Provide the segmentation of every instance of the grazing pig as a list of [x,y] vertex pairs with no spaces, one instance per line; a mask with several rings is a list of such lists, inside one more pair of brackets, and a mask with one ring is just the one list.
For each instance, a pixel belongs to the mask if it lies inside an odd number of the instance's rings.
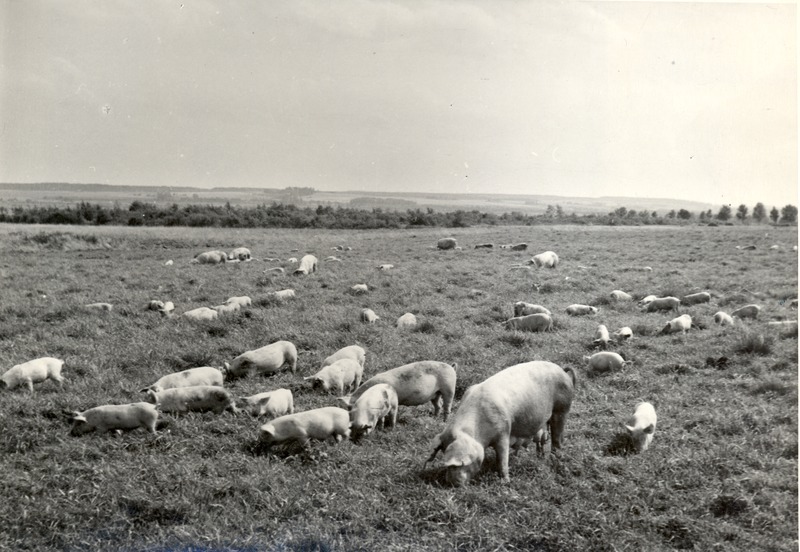
[[311,439],[323,441],[331,437],[335,438],[337,442],[350,437],[349,416],[346,410],[336,407],[324,407],[302,412],[281,416],[261,426],[260,431],[260,441],[270,448],[276,444],[296,441],[305,447]]
[[723,311],[719,311],[714,314],[714,319],[715,323],[724,326],[728,325],[733,326],[734,322],[733,318],[728,314]]
[[176,414],[194,411],[202,412],[213,411],[216,415],[228,410],[234,413],[239,412],[229,391],[223,388],[215,386],[194,386],[166,389],[160,392],[156,392],[151,389],[147,391],[147,397],[149,402],[156,404],[159,410]]
[[360,321],[368,323],[373,323],[381,318],[372,310],[368,308],[361,309],[360,317]]
[[645,306],[647,305],[658,298],[656,295],[651,294],[645,297],[637,303],[641,306]]
[[457,245],[457,240],[451,237],[449,238],[442,238],[437,241],[437,249],[443,250],[454,249]]
[[411,313],[406,313],[399,317],[396,322],[396,327],[401,330],[413,329],[417,324],[417,320],[415,315]]
[[318,261],[316,257],[309,254],[302,257],[298,268],[294,272],[295,275],[307,275],[316,271]]
[[292,393],[289,389],[282,388],[271,391],[252,395],[248,397],[240,397],[239,401],[244,403],[252,415],[261,417],[267,415],[272,418],[294,413],[294,406]]
[[163,376],[153,384],[140,390],[140,392],[146,392],[152,390],[157,393],[167,389],[183,387],[202,386],[223,386],[223,374],[219,369],[208,366],[203,367],[192,368]]
[[33,394],[33,384],[43,382],[49,379],[56,381],[62,388],[64,379],[61,375],[61,371],[65,361],[51,357],[42,357],[13,366],[0,377],[0,388],[4,387],[10,389],[25,385],[28,387],[30,393]]
[[351,287],[351,291],[356,294],[367,293],[369,290],[367,284],[356,284]]
[[273,292],[274,297],[280,300],[286,300],[291,298],[295,298],[296,294],[294,289],[284,289],[286,290],[281,290]]
[[228,304],[218,305],[210,308],[214,310],[220,315],[231,314],[241,311],[241,305],[238,303],[232,303]]
[[631,327],[622,327],[613,334],[615,340],[619,343],[626,340],[632,338],[633,334]]
[[684,296],[681,300],[681,304],[688,305],[692,305],[710,302],[711,298],[711,294],[707,292],[700,292]]
[[226,362],[225,367],[226,377],[234,378],[257,374],[271,374],[279,371],[287,363],[293,373],[296,373],[297,353],[295,345],[288,341],[279,341],[255,350],[248,351],[236,357],[230,364]]
[[737,309],[731,313],[731,316],[741,318],[739,319],[750,318],[757,319],[759,313],[762,308],[758,305],[754,304],[750,304]]
[[587,357],[583,357],[589,362],[589,372],[594,374],[620,370],[628,364],[631,363],[626,361],[617,353],[613,352],[599,352]]
[[430,402],[434,405],[434,417],[442,410],[445,421],[450,412],[455,392],[456,376],[456,371],[455,367],[442,362],[432,361],[419,361],[395,368],[375,375],[366,381],[349,397],[342,397],[342,403],[349,406],[353,404],[368,389],[373,386],[384,383],[391,385],[396,391],[399,405],[415,406]]
[[151,300],[148,304],[147,310],[159,311],[163,309],[165,305],[165,303],[159,300]]
[[487,446],[496,449],[497,469],[504,483],[509,481],[509,449],[523,446],[532,439],[542,440],[548,425],[554,450],[561,447],[564,427],[574,394],[575,372],[546,361],[533,361],[509,367],[467,390],[451,422],[445,430],[435,437],[433,453],[427,461],[432,461],[439,451],[443,451],[448,483],[458,486],[465,485],[480,469]]
[[393,269],[395,265],[391,264],[381,264],[376,267],[376,269],[383,271],[387,271]]
[[351,436],[354,440],[358,440],[362,435],[367,435],[379,425],[384,429],[388,426],[395,427],[398,411],[398,395],[392,386],[384,383],[369,387],[354,403],[349,413]]
[[655,410],[652,404],[648,402],[643,402],[638,404],[633,415],[624,425],[629,434],[631,441],[636,452],[642,452],[648,449],[652,441],[656,427],[657,419]]
[[502,326],[507,329],[532,332],[541,332],[552,331],[553,327],[553,320],[549,315],[540,313],[511,318],[502,322]]
[[547,251],[534,256],[533,256],[529,263],[534,265],[538,268],[556,268],[559,262],[558,255],[552,251]]
[[332,390],[342,396],[345,392],[345,388],[349,392],[355,391],[361,383],[363,372],[363,367],[358,361],[351,358],[343,358],[321,368],[317,373],[312,376],[304,377],[304,380],[311,380],[313,389],[321,389],[327,392]]
[[601,324],[596,330],[593,342],[595,346],[599,346],[606,349],[610,340],[609,332],[606,326]]
[[248,307],[252,305],[252,299],[248,296],[235,296],[227,299],[224,304],[228,305],[233,304],[237,304],[241,307]]
[[184,312],[181,316],[194,321],[205,321],[216,320],[218,317],[218,313],[216,310],[206,307],[201,307]]
[[173,302],[169,301],[168,301],[164,303],[162,308],[157,311],[163,316],[171,316],[171,314],[174,310],[174,306]]
[[552,313],[546,308],[540,305],[519,301],[514,304],[514,316],[517,317],[532,314],[544,314],[551,315]]
[[156,405],[146,402],[138,402],[124,405],[105,405],[92,408],[82,412],[73,412],[70,419],[73,423],[70,434],[75,435],[82,435],[94,431],[101,433],[113,430],[130,430],[142,427],[152,433],[156,433],[156,424],[158,413]]
[[514,244],[509,248],[513,251],[523,251],[527,249],[528,245],[527,243],[517,243],[519,244]]
[[659,335],[668,335],[674,333],[681,332],[685,334],[691,328],[692,322],[691,316],[687,314],[684,314],[669,321],[659,333]]
[[85,308],[93,310],[110,311],[113,309],[113,305],[109,303],[100,302],[98,303],[93,303],[84,305],[84,309]]
[[191,261],[192,263],[207,264],[214,264],[225,263],[228,259],[227,253],[223,251],[208,251],[199,254]]
[[613,290],[610,294],[611,298],[616,301],[631,301],[633,296],[621,290]]
[[667,296],[669,297],[657,298],[646,304],[646,312],[668,311],[671,310],[678,311],[678,307],[680,306],[680,301],[677,297]]
[[600,310],[597,308],[592,306],[580,304],[572,304],[566,308],[566,313],[571,316],[590,315],[597,314]]
[[174,263],[174,261],[170,259],[165,262],[165,266],[172,266]]
[[350,345],[342,348],[324,359],[321,366],[322,367],[330,365],[339,360],[347,358],[356,360],[363,369],[366,351],[361,347],[357,345]]
[[228,260],[249,261],[251,260],[251,253],[249,249],[244,247],[240,247],[234,249],[228,256]]

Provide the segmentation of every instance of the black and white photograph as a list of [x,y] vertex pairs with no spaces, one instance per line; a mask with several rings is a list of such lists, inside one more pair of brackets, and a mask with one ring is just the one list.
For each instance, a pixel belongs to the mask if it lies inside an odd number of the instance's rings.
[[300,0],[285,2],[202,0],[0,0],[0,551],[297,552],[381,551],[718,551],[795,552],[798,548],[798,2],[487,0]]

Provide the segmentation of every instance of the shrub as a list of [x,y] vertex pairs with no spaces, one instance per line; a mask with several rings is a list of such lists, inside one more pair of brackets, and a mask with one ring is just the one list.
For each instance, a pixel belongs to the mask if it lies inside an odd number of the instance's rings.
[[754,353],[762,355],[766,355],[770,354],[772,350],[773,338],[769,336],[766,337],[761,334],[749,334],[741,338],[735,352],[746,354]]

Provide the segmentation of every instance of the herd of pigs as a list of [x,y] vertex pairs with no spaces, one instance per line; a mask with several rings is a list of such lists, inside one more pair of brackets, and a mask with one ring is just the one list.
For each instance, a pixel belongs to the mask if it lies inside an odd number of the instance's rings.
[[[257,416],[271,419],[260,427],[260,442],[267,446],[295,441],[305,446],[312,440],[351,438],[357,440],[379,428],[395,426],[399,405],[414,406],[432,402],[435,417],[441,413],[446,421],[454,399],[457,375],[456,365],[430,360],[411,363],[377,374],[362,383],[366,351],[356,344],[342,348],[325,358],[318,373],[304,378],[317,390],[338,395],[337,405],[295,413],[292,392],[283,388],[239,398],[239,406]],[[533,442],[540,454],[548,440],[553,450],[560,448],[567,415],[571,407],[576,379],[575,370],[545,361],[531,361],[506,368],[467,390],[447,427],[433,439],[434,448],[429,463],[442,451],[448,483],[463,486],[480,470],[487,446],[496,449],[496,467],[503,481],[509,481],[508,456]],[[239,412],[234,399],[223,383],[228,380],[272,374],[287,369],[296,372],[297,349],[290,341],[280,341],[242,354],[220,368],[205,366],[168,374],[143,389],[148,401],[119,405],[104,405],[71,414],[72,434],[129,430],[141,427],[155,434],[159,412],[180,414],[192,411]],[[13,367],[0,376],[0,387],[12,388],[26,386],[33,394],[33,385],[50,379],[62,384],[62,360],[45,356]],[[603,350],[587,357],[587,374],[620,370],[627,363],[619,354],[605,350],[611,341],[622,342],[634,334],[628,326],[611,333],[605,325],[599,325],[593,343]],[[507,329],[536,332],[553,330],[552,312],[542,306],[519,301],[514,304],[514,317],[502,323]],[[648,450],[656,428],[657,418],[652,403],[639,403],[625,425],[634,451]],[[711,293],[701,292],[680,298],[647,296],[638,303],[648,312],[668,311],[711,301]],[[232,252],[212,251],[200,254],[192,262],[205,263],[253,261],[249,249],[238,248]],[[252,304],[247,296],[229,298],[224,304],[188,317],[204,320]],[[713,315],[716,324],[733,325],[736,319],[757,318],[761,307],[751,303],[728,314],[721,311]],[[690,331],[693,324],[690,314],[683,314],[667,322],[660,334]],[[536,267],[557,268],[560,259],[553,251],[534,256],[528,263]],[[317,258],[308,254],[300,260],[295,275],[307,275],[317,270]],[[574,304],[565,309],[569,316],[595,315],[600,309],[591,305]],[[151,301],[149,307],[171,317],[174,307],[171,302]],[[410,312],[397,319],[398,330],[414,326],[416,321]],[[613,301],[633,301],[633,297],[620,289],[609,294]],[[437,243],[438,249],[458,249],[454,238],[444,238]],[[363,309],[360,319],[368,324],[378,319],[373,310]],[[94,303],[86,307],[110,310],[110,303]],[[353,292],[367,292],[365,284],[356,284]],[[519,251],[524,244],[506,246]],[[380,265],[380,270],[389,270],[393,265]],[[294,291],[285,289],[283,299]]]

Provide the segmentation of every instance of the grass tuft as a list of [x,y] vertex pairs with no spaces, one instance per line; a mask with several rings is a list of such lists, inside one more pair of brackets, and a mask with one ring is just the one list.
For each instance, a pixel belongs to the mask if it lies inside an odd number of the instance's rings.
[[713,500],[709,506],[709,509],[715,517],[732,516],[736,516],[747,511],[749,506],[747,501],[744,498],[727,495],[720,495]]
[[735,349],[737,353],[746,354],[752,354],[767,355],[772,352],[773,337],[769,336],[766,337],[762,334],[756,334],[750,333],[741,338]]

